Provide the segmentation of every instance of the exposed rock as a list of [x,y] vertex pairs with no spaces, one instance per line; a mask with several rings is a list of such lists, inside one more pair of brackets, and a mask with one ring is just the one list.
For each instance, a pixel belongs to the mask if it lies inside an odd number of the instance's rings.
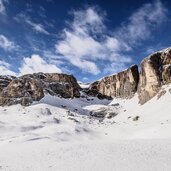
[[116,116],[117,114],[117,113],[113,111],[113,108],[107,107],[108,108],[102,107],[98,109],[90,112],[90,116],[93,117],[94,117],[98,119],[104,119],[106,116],[106,118],[110,119]]
[[140,104],[143,104],[149,100],[156,95],[159,91],[162,85],[163,85],[167,84],[171,82],[171,48],[168,48],[163,51],[159,52],[157,52],[144,59],[141,63],[140,79],[138,87],[138,92],[139,96]]
[[170,94],[171,93],[171,89],[169,89]]
[[80,97],[80,88],[77,82],[77,81],[73,75],[62,74],[58,73],[34,73],[36,74],[32,74],[21,76],[24,77],[32,77],[36,79],[40,82],[42,86],[45,91],[52,95],[56,95],[60,96],[64,98],[67,98]]
[[[100,99],[107,99],[111,100],[111,97],[104,95],[99,92],[98,87],[99,81],[95,81],[97,82],[92,83],[89,88],[85,88],[81,90],[86,94],[86,95],[96,97]],[[94,99],[89,99],[87,97],[88,102],[89,101]],[[87,96],[83,96],[81,97],[85,97]]]
[[114,112],[109,112],[106,117],[109,119],[110,119],[116,116],[118,114]]
[[135,116],[133,119],[133,121],[138,121],[140,117],[139,116]]
[[36,79],[27,77],[29,78],[17,78],[11,81],[6,88],[4,88],[0,94],[0,105],[4,106],[5,105],[11,105],[20,103],[20,104],[24,105],[28,105],[32,103],[34,101],[38,101],[44,97],[43,89],[40,84]]
[[165,93],[166,95],[166,89],[165,91],[164,89],[160,91],[157,96],[157,99],[161,98]]
[[0,93],[3,89],[3,88],[7,87],[10,82],[17,77],[11,76],[4,76],[0,75]]
[[93,83],[91,87],[90,88],[91,91],[97,92],[102,95],[106,97],[112,98],[116,97],[121,98],[129,98],[133,97],[133,96],[137,90],[139,78],[138,66],[136,65],[134,65],[126,70],[119,73],[118,74],[106,77],[104,77],[101,81]]
[[61,96],[59,97],[68,98],[79,97],[80,95],[80,91],[79,93],[80,88],[75,78],[71,75],[61,74],[55,73],[49,74],[45,73],[36,73],[34,74],[29,74],[22,76],[18,78],[14,77],[7,77],[1,76],[0,79],[0,106],[9,105],[20,104],[26,106],[26,105],[30,105],[33,101],[37,101],[41,100],[44,96],[44,92],[46,92],[52,95]]

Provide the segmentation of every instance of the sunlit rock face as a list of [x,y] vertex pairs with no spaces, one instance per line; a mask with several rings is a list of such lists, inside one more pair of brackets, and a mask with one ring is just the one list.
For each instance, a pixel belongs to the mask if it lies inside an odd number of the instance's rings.
[[[111,76],[105,77],[101,80],[100,80],[96,86],[97,90],[99,93],[108,97],[115,98],[115,97],[120,98],[129,98],[133,97],[136,91],[137,91],[139,76],[138,70],[138,66],[136,65],[134,65],[126,70],[119,73]],[[95,88],[93,85],[92,87],[95,89]],[[94,84],[95,83],[91,84],[94,85]]]
[[169,48],[159,52],[155,53],[144,59],[141,63],[140,78],[139,82],[138,89],[139,100],[140,104],[143,104],[149,100],[157,94],[161,87],[163,85],[167,84],[171,82],[171,49]]

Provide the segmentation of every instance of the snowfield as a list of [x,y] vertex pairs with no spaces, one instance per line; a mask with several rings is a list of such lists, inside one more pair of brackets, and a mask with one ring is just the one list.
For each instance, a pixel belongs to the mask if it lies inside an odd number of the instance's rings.
[[[28,107],[18,105],[7,107],[0,107],[0,170],[25,171],[29,170],[42,171],[46,170],[63,171],[97,171],[152,171],[171,170],[171,136],[170,132],[171,128],[171,94],[169,90],[171,87],[167,85],[162,88],[167,91],[162,97],[157,96],[142,106],[138,104],[138,99],[137,95],[131,99],[124,100],[120,99],[114,99],[113,101],[101,100],[92,97],[88,97],[76,99],[63,99],[47,95],[40,101],[35,103]],[[101,114],[107,113],[105,118],[96,118],[93,114]]]

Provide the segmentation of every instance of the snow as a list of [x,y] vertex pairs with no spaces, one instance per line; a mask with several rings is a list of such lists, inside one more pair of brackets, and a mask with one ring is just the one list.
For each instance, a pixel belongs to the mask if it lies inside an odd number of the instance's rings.
[[79,81],[78,83],[81,88],[86,89],[84,88],[89,88],[90,86],[90,84],[88,83],[83,83]]
[[[76,171],[85,170],[97,170],[102,171],[106,170],[127,171],[138,170],[142,171],[159,170],[171,170],[171,136],[170,132],[171,128],[171,95],[169,91],[171,85],[167,85],[162,88],[167,92],[158,99],[156,96],[152,99],[143,105],[138,104],[138,96],[136,95],[131,99],[124,100],[122,99],[114,99],[113,101],[105,100],[100,100],[94,97],[67,99],[47,95],[40,101],[35,103],[29,107],[25,107],[18,105],[7,107],[0,107],[0,169],[5,170],[19,171],[32,170],[40,171],[47,170],[61,171],[66,170]],[[90,116],[90,112],[96,112],[102,110],[109,112],[117,113],[116,117],[110,118],[99,119]],[[137,116],[139,117],[137,121],[132,120]]]

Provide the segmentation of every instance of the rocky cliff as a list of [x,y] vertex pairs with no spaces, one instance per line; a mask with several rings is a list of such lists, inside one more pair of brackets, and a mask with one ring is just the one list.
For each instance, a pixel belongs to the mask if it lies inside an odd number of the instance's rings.
[[104,96],[103,95],[107,97],[116,98],[132,98],[137,91],[139,98],[139,104],[143,104],[149,100],[157,94],[162,86],[171,82],[171,48],[167,48],[162,51],[157,52],[151,55],[146,58],[141,62],[140,72],[139,74],[138,67],[135,65],[131,67],[126,70],[114,75],[105,77],[101,80],[95,82],[91,84],[89,90],[88,89],[89,94],[95,96],[100,94],[102,98]]
[[101,80],[92,84],[90,87],[90,88],[89,92],[91,90],[93,90],[93,92],[97,92],[109,98],[116,98],[114,97],[121,98],[130,98],[134,95],[137,90],[139,78],[138,66],[137,65],[133,65],[135,66],[132,66],[126,70],[119,73],[111,76],[105,77]]
[[138,71],[138,67],[139,66],[135,65],[126,70],[119,73],[115,75],[110,76],[103,78],[100,82],[99,80],[98,89],[100,93],[112,98],[116,97],[121,98],[129,98],[133,96],[137,90],[138,83],[139,77]]
[[50,74],[46,73],[38,73],[34,74],[30,74],[22,76],[17,78],[18,77],[2,76],[0,78],[0,106],[18,104],[27,105],[31,104],[33,101],[37,101],[41,100],[44,96],[45,93],[48,93],[52,95],[59,96],[64,98],[68,98],[79,97],[80,95],[80,88],[75,78],[71,75],[62,74],[54,73]]
[[163,85],[167,84],[171,82],[171,47],[160,52],[157,52],[144,59],[141,63],[140,78],[138,88],[138,93],[141,105],[142,104],[149,100],[157,94],[161,87]]
[[[163,85],[171,83],[171,48],[167,48],[162,51],[157,52],[151,55],[146,58],[141,62],[140,73],[139,73],[137,64],[132,66],[126,70],[114,75],[105,77],[99,81],[96,81],[89,86],[91,87],[81,90],[89,96],[96,96],[100,99],[107,98],[129,98],[133,97],[135,93],[138,93],[139,100],[140,104],[143,104],[149,100],[157,94]],[[38,101],[42,99],[46,93],[56,96],[67,98],[80,97],[80,91],[81,89],[76,80],[74,76],[70,75],[54,73],[37,73],[33,74],[30,74],[19,77],[5,76],[0,76],[0,106],[7,105],[17,104],[28,105],[34,101]]]

